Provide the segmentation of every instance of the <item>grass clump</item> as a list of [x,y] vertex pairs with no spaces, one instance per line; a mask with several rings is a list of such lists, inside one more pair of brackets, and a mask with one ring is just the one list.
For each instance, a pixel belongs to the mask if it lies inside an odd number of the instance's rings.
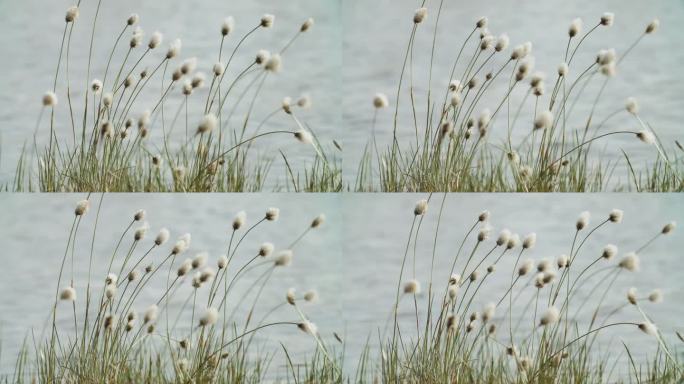
[[[286,57],[294,43],[311,30],[314,20],[310,18],[298,26],[286,44],[275,51],[243,52],[242,45],[261,30],[273,28],[274,15],[265,15],[238,39],[233,18],[226,18],[220,29],[216,61],[198,64],[197,58],[181,59],[181,40],[176,38],[164,52],[162,33],[154,32],[146,41],[136,14],[123,21],[121,31],[112,43],[103,73],[94,74],[93,46],[106,43],[94,39],[102,4],[98,0],[94,20],[83,24],[91,37],[84,83],[75,77],[69,61],[73,51],[72,36],[79,33],[79,6],[74,6],[67,11],[53,83],[43,97],[43,107],[37,120],[32,147],[24,150],[17,165],[13,184],[5,187],[18,191],[118,191],[165,192],[261,191],[266,188],[271,166],[280,156],[254,148],[255,143],[269,138],[276,139],[288,172],[267,188],[303,191],[336,191],[341,188],[340,147],[330,141],[319,141],[312,128],[298,114],[311,106],[311,99],[306,95],[294,101],[287,97],[265,117],[254,116],[264,97],[276,89],[270,82],[283,68]],[[303,170],[293,169],[283,149],[298,142],[310,151]],[[38,145],[38,130],[49,130],[48,143]],[[49,117],[49,126],[41,125],[43,114]],[[196,70],[206,64],[209,74]],[[242,64],[244,56],[251,58],[247,64]],[[236,40],[230,50],[228,42]]]
[[[606,304],[607,295],[618,295],[613,286],[619,277],[639,271],[639,255],[646,254],[650,245],[674,230],[674,224],[667,224],[635,251],[618,256],[617,246],[609,245],[602,249],[589,249],[587,241],[607,226],[618,225],[622,219],[622,211],[615,210],[591,224],[589,212],[582,213],[575,223],[571,244],[559,251],[568,253],[555,259],[526,259],[538,241],[534,232],[522,237],[506,229],[495,235],[491,233],[490,214],[486,211],[475,217],[467,233],[460,238],[449,236],[450,258],[446,268],[436,268],[436,247],[445,240],[439,224],[445,211],[445,196],[440,205],[435,233],[420,242],[423,220],[428,210],[428,200],[420,200],[413,209],[413,219],[406,243],[391,311],[384,330],[379,330],[377,350],[370,341],[361,358],[359,382],[406,383],[647,383],[681,383],[684,371],[675,349],[655,325],[656,320],[646,314],[644,303],[660,303],[662,295],[659,289],[645,295],[631,288],[622,304]],[[643,347],[612,346],[610,330],[617,328],[645,334],[656,353],[641,364],[633,357],[635,350],[644,355]],[[416,271],[416,263],[430,266],[426,285],[421,286]],[[498,264],[505,257],[515,261],[512,270],[502,270]],[[431,244],[432,249],[419,249],[419,243]]]
[[[388,147],[379,147],[375,135],[378,111],[391,105],[386,95],[378,94],[373,101],[374,110],[372,136],[359,166],[355,187],[358,191],[512,191],[523,192],[635,190],[640,191],[680,191],[684,189],[684,177],[681,145],[677,142],[666,143],[660,140],[653,126],[641,117],[636,99],[632,98],[606,116],[601,116],[596,109],[603,99],[604,91],[627,57],[644,38],[656,32],[660,23],[657,19],[648,24],[632,43],[617,52],[613,49],[600,50],[593,61],[583,63],[577,55],[585,41],[613,24],[614,15],[606,12],[586,32],[582,32],[582,20],[576,19],[570,25],[564,51],[557,67],[548,75],[534,70],[531,41],[510,48],[507,34],[495,36],[488,29],[487,17],[478,19],[472,30],[456,48],[449,62],[450,73],[444,75],[444,88],[433,86],[434,66],[440,56],[453,53],[437,43],[437,34],[444,1],[440,1],[434,16],[434,33],[430,52],[419,53],[415,46],[416,37],[430,20],[428,8],[420,8],[415,13],[399,79],[391,118],[392,142]],[[636,163],[633,156],[624,151],[616,160],[606,160],[606,148],[592,148],[600,143],[608,143],[619,136],[627,137],[643,144],[642,152],[653,159]],[[611,122],[622,114],[629,114],[631,121],[618,129]],[[430,64],[417,69],[413,58],[425,54]],[[410,121],[401,123],[398,119],[401,108],[409,109]],[[423,85],[414,81],[420,75],[427,79],[425,95],[417,91]],[[409,128],[412,138],[399,142]],[[407,93],[409,104],[399,105]],[[513,133],[521,129],[528,133],[521,136]]]
[[[305,312],[305,306],[318,299],[315,290],[300,294],[290,289],[279,304],[267,309],[262,303],[264,290],[273,276],[289,266],[308,234],[323,223],[324,216],[315,217],[285,249],[276,250],[272,244],[250,245],[249,235],[278,220],[279,211],[273,207],[250,225],[244,212],[238,213],[232,223],[224,255],[211,262],[206,252],[187,257],[191,246],[191,235],[186,233],[173,242],[166,228],[150,239],[144,210],[136,212],[124,230],[113,239],[113,251],[104,264],[107,268],[104,276],[90,278],[98,261],[93,259],[93,250],[81,252],[75,242],[80,231],[91,231],[94,243],[99,217],[100,202],[94,227],[88,230],[83,219],[89,213],[90,201],[78,202],[58,274],[53,305],[45,328],[38,336],[34,334],[32,345],[26,343],[18,359],[13,376],[4,378],[7,382],[76,383],[237,383],[253,383],[278,380],[330,383],[341,381],[341,356],[330,346],[326,345],[316,326]],[[291,348],[281,342],[281,348],[265,342],[273,336],[270,328],[300,334],[314,346],[311,353],[292,355]],[[74,275],[74,264],[88,264],[88,280],[80,283]],[[249,290],[243,293],[236,283],[249,281]],[[177,304],[169,305],[171,297]]]

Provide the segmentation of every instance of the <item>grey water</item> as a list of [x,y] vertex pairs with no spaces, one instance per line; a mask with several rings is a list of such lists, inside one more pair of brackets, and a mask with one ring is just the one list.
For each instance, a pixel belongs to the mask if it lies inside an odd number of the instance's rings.
[[[345,370],[352,375],[366,342],[377,359],[377,335],[383,330],[391,311],[416,200],[429,197],[424,194],[373,195],[359,194],[298,196],[294,194],[162,195],[105,195],[99,216],[93,249],[92,287],[101,290],[110,255],[136,209],[146,209],[150,228],[147,238],[134,250],[134,260],[147,250],[160,227],[167,227],[172,233],[170,242],[150,255],[150,261],[160,263],[178,236],[191,232],[191,248],[175,265],[199,252],[209,252],[209,265],[215,265],[217,257],[227,251],[233,215],[245,209],[248,226],[257,222],[269,206],[281,208],[281,217],[276,223],[264,222],[248,235],[236,255],[236,266],[247,261],[263,241],[273,242],[277,250],[286,248],[320,212],[326,215],[325,225],[308,233],[295,248],[293,265],[275,272],[256,306],[257,318],[278,307],[268,319],[275,321],[297,321],[297,314],[285,302],[285,291],[293,286],[300,293],[313,288],[320,294],[317,303],[302,303],[302,309],[316,325],[326,343],[340,352],[342,346],[336,341],[333,332],[344,338]],[[412,244],[403,279],[418,278],[426,292],[430,280],[434,234],[440,221],[432,282],[440,290],[446,281],[457,246],[482,210],[490,210],[491,237],[476,254],[477,260],[492,246],[499,231],[505,227],[523,236],[534,231],[537,235],[536,246],[522,255],[537,260],[569,254],[577,216],[583,211],[591,212],[590,229],[602,222],[613,207],[625,210],[622,224],[607,223],[591,235],[576,258],[577,271],[598,257],[608,242],[618,246],[619,256],[599,267],[615,266],[621,256],[637,249],[670,221],[684,222],[684,201],[677,195],[553,195],[448,195],[439,221],[442,195],[434,194],[421,225],[414,261]],[[3,246],[4,277],[0,282],[0,307],[1,373],[10,374],[19,349],[26,338],[32,350],[32,337],[39,337],[53,302],[59,269],[72,223],[76,195],[4,195],[0,196],[0,242]],[[640,305],[661,331],[666,342],[676,345],[675,331],[684,332],[682,325],[684,284],[681,279],[680,251],[684,238],[679,228],[667,236],[662,236],[640,253],[640,272],[622,273],[607,292],[601,313],[623,306],[611,319],[615,321],[643,321],[635,307],[625,305],[627,288],[637,287],[640,299],[656,288],[663,289],[664,302],[658,304],[642,301]],[[610,353],[620,363],[626,358],[621,342],[625,342],[639,362],[644,362],[656,350],[657,342],[634,327],[614,327],[602,332],[599,339],[601,353]],[[301,362],[316,348],[313,340],[292,326],[268,328],[254,340],[262,352],[279,350],[278,341],[285,344],[295,360]],[[83,301],[88,274],[88,260],[100,196],[93,195],[91,209],[80,224],[76,241],[74,280],[78,295]],[[506,254],[474,300],[471,309],[481,311],[486,304],[499,300],[509,283],[516,254]],[[253,284],[266,267],[260,266],[239,279],[228,302],[239,324],[254,296]],[[579,327],[586,327],[587,311],[592,311],[602,298],[591,288],[603,275],[599,275],[578,290],[577,302],[588,300],[578,316]],[[140,312],[160,298],[166,288],[166,268],[161,277],[150,282],[133,307]],[[535,290],[524,281],[516,286],[523,293],[512,314],[522,321],[520,333],[531,332],[531,309],[520,308]],[[398,315],[405,336],[410,339],[414,325],[412,300],[402,299]],[[188,280],[170,298],[169,311],[172,322],[192,291]],[[71,312],[58,309],[58,326],[66,332],[73,328]],[[177,333],[182,336],[189,328],[191,314],[187,306],[180,317]],[[124,238],[115,263],[115,271],[133,239],[130,231]],[[271,365],[274,378],[283,373],[283,356],[277,353]],[[493,322],[506,325],[505,308],[499,308]],[[199,292],[195,311],[204,311],[204,286]],[[426,293],[417,297],[421,315],[425,315]],[[71,279],[71,262],[66,262],[65,279]],[[627,364],[618,365],[616,374],[626,374]],[[545,301],[540,299],[538,313],[545,309]],[[507,338],[504,331],[498,336],[504,344]],[[248,299],[238,306],[238,299],[244,295]],[[471,250],[472,239],[466,243],[465,250]],[[463,255],[456,266],[463,269]]]

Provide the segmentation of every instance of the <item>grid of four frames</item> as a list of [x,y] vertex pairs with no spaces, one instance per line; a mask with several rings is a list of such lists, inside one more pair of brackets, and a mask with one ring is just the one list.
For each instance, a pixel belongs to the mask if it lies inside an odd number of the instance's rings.
[[684,5],[677,2],[575,1],[330,0],[228,2],[61,0],[0,4],[0,44],[5,50],[5,75],[0,80],[3,107],[0,128],[0,235],[8,271],[0,286],[0,383],[680,383],[684,378],[684,339],[680,247],[684,240],[676,226],[684,217],[684,152],[678,130],[684,79],[671,69],[684,59],[678,19],[684,16]]

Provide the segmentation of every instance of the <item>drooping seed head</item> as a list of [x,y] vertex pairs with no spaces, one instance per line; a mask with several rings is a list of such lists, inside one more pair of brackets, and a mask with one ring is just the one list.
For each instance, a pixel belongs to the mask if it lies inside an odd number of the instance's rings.
[[642,130],[636,133],[636,137],[641,141],[647,144],[651,145],[655,143],[655,136],[648,130]]
[[199,325],[202,327],[215,324],[218,319],[218,312],[217,308],[209,307],[201,317],[200,316]]
[[300,129],[294,133],[294,137],[301,143],[308,145],[312,144],[313,142],[313,138],[312,134],[308,131],[304,129]]
[[298,328],[302,331],[310,335],[314,336],[318,334],[317,326],[313,323],[307,320],[297,324]]
[[425,199],[420,199],[415,205],[414,210],[414,214],[415,216],[419,216],[423,215],[427,212],[428,206],[428,201]]
[[638,323],[638,328],[647,335],[657,337],[658,333],[657,327],[652,322],[648,321],[645,321],[639,324]]

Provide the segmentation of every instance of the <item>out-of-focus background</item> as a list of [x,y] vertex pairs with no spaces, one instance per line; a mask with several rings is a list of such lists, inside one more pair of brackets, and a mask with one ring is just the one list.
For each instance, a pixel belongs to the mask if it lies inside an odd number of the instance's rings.
[[[169,68],[165,81],[168,86],[171,71],[184,59],[194,57],[198,59],[198,70],[208,75],[205,87],[190,96],[188,125],[193,133],[202,115],[213,64],[218,60],[221,25],[225,17],[234,16],[236,30],[226,39],[223,51],[224,63],[242,36],[258,24],[262,14],[275,14],[274,28],[259,30],[244,42],[233,60],[224,80],[223,93],[234,77],[253,61],[258,50],[264,49],[277,53],[288,42],[307,18],[314,17],[314,27],[298,39],[283,56],[283,70],[267,79],[252,113],[249,130],[253,130],[267,115],[280,107],[283,98],[289,96],[295,99],[306,93],[313,101],[311,109],[305,110],[297,109],[298,116],[328,145],[338,137],[340,95],[341,29],[339,2],[308,0],[286,3],[272,0],[234,1],[204,0],[200,2],[177,0],[160,1],[142,0],[102,1],[95,31],[91,76],[86,78],[90,37],[98,0],[80,0],[80,16],[75,24],[69,56],[71,92],[77,118],[82,115],[84,88],[95,78],[102,80],[110,52],[129,15],[136,12],[140,17],[139,26],[145,31],[141,47],[133,51],[128,61],[128,68],[141,56],[154,30],[164,34],[163,44],[148,55],[138,68],[147,67],[151,71],[166,53],[168,45],[176,38],[182,39],[181,56]],[[70,0],[45,1],[41,0],[0,1],[0,46],[3,50],[2,76],[0,82],[0,185],[10,183],[23,146],[32,154],[33,134],[41,107],[41,96],[52,87],[62,37],[66,9],[74,3]],[[313,161],[315,153],[311,147],[302,145],[290,137],[277,135],[254,142],[258,153],[275,159],[265,187],[266,191],[285,184],[285,166],[277,150],[282,149],[295,170],[301,169],[304,161]],[[66,93],[65,66],[63,62],[57,88],[59,103],[56,113],[56,128],[61,140],[72,135]],[[129,114],[136,118],[154,107],[161,92],[160,73],[148,85],[150,92],[143,92]],[[129,27],[113,58],[108,81],[110,85],[126,53],[131,31]],[[175,87],[165,104],[167,127],[179,108],[183,98],[180,87]],[[298,129],[292,119],[283,113],[271,119],[262,130]],[[241,127],[251,96],[247,95],[235,114],[230,129]],[[158,119],[148,142],[151,152],[161,147],[162,129]],[[172,145],[181,145],[184,140],[184,110],[172,135]],[[38,131],[39,149],[49,136],[49,116],[45,113]],[[239,85],[224,109],[224,117],[232,109],[234,101],[251,79],[247,78]]]
[[[634,96],[639,102],[642,116],[662,139],[667,149],[675,148],[674,140],[682,140],[681,121],[684,115],[680,96],[684,90],[684,80],[677,71],[684,58],[681,20],[684,15],[684,5],[681,1],[593,0],[564,1],[560,0],[507,1],[503,0],[459,1],[445,0],[443,4],[437,34],[433,75],[433,101],[442,102],[453,63],[463,42],[481,16],[489,17],[489,32],[495,35],[508,34],[511,42],[508,50],[483,69],[481,76],[488,71],[498,69],[515,45],[528,41],[532,42],[535,69],[546,73],[546,93],[542,100],[547,103],[555,81],[557,67],[563,60],[570,22],[577,17],[583,19],[585,32],[595,26],[604,12],[613,12],[616,20],[611,28],[600,27],[583,42],[571,67],[569,78],[574,79],[592,63],[599,49],[614,48],[618,55],[625,52],[654,18],[660,19],[660,28],[655,34],[646,36],[618,68],[616,76],[608,84],[596,109],[594,122],[601,121],[611,113],[624,107],[627,97]],[[355,180],[359,161],[370,138],[373,113],[372,98],[378,91],[389,96],[390,107],[378,112],[376,132],[380,149],[391,144],[398,81],[412,26],[413,12],[424,2],[411,0],[384,0],[374,1],[350,0],[344,2],[344,68],[343,73],[345,144],[345,178],[349,183]],[[425,1],[429,16],[418,28],[414,44],[413,77],[419,128],[424,126],[428,84],[428,72],[435,23],[441,0]],[[621,147],[636,164],[647,159],[654,161],[657,155],[652,148],[629,136],[615,136],[594,143],[594,152],[605,148],[604,161],[622,160]],[[400,143],[407,146],[413,142],[415,134],[408,90],[408,67],[399,108],[398,129]],[[603,79],[592,82],[574,110],[569,129],[583,128]],[[506,82],[498,78],[473,113],[477,117],[484,108],[494,111],[505,93]],[[522,111],[512,141],[516,144],[531,131],[534,102],[531,97]],[[601,132],[623,129],[640,130],[637,120],[624,113],[610,120]],[[498,144],[505,134],[505,106],[490,131],[490,142]],[[474,51],[475,42],[471,40],[455,74],[459,76]],[[527,82],[512,93],[512,108],[517,108],[528,86]],[[616,181],[628,182],[626,168],[620,165],[615,173]]]

